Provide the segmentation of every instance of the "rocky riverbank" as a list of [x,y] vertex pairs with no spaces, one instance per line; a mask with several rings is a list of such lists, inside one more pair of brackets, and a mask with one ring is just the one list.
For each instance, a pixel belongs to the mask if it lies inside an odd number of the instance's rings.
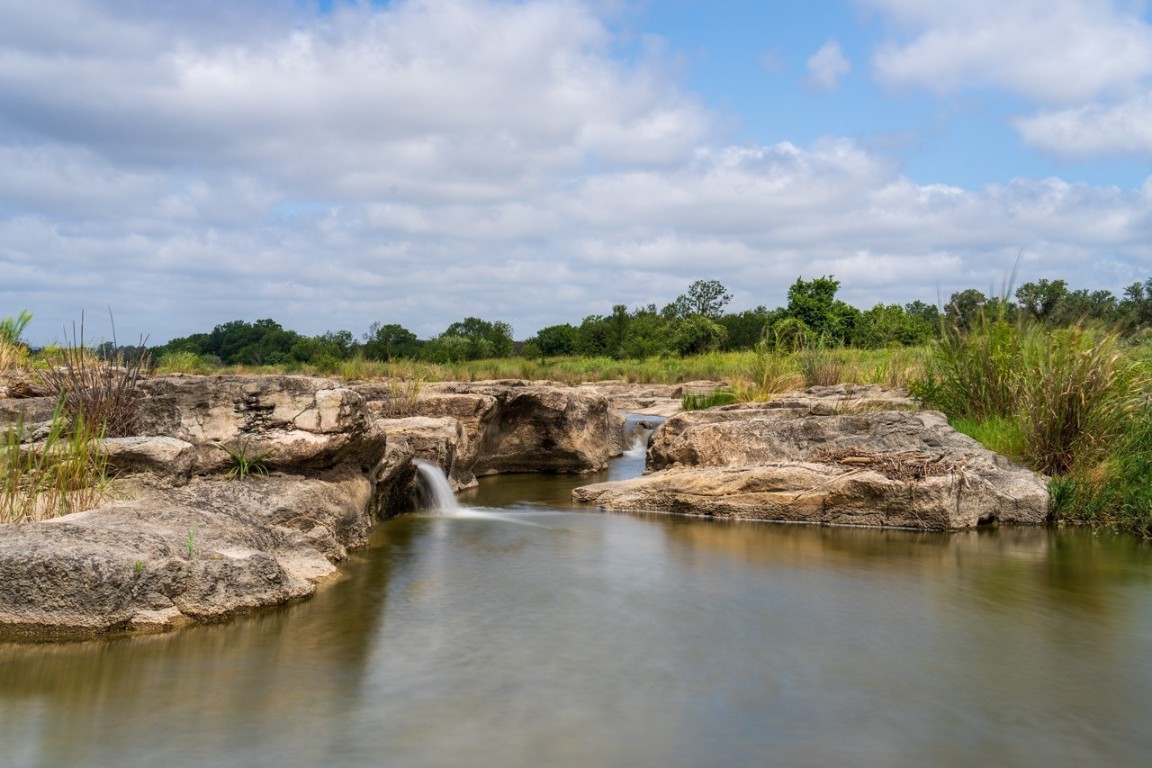
[[[414,457],[431,458],[465,485],[479,474],[515,471],[588,472],[603,468],[622,448],[622,418],[602,395],[558,385],[511,382],[432,386],[407,405],[414,415],[393,419],[395,391],[370,384],[343,385],[327,379],[301,376],[168,376],[145,380],[140,387],[137,435],[102,441],[117,479],[117,497],[96,508],[43,522],[0,525],[0,637],[62,637],[137,631],[162,631],[190,623],[219,621],[230,616],[306,598],[337,574],[336,565],[363,544],[376,522],[410,508]],[[0,400],[0,430],[23,424],[28,451],[47,430],[55,402],[33,397]],[[252,464],[245,480],[234,479],[239,464]]]
[[[344,384],[306,376],[166,376],[141,382],[136,436],[104,440],[102,447],[117,478],[118,495],[100,507],[40,523],[0,524],[0,637],[51,637],[165,630],[304,599],[333,577],[350,550],[364,545],[374,524],[411,507],[415,457],[439,464],[457,489],[474,485],[478,476],[510,472],[590,473],[603,469],[626,448],[622,410],[672,416],[651,437],[643,478],[586,486],[574,492],[575,499],[607,510],[640,510],[779,521],[953,530],[990,523],[1039,524],[1048,519],[1046,480],[995,455],[950,428],[942,414],[919,411],[907,398],[875,388],[816,388],[765,402],[677,414],[684,388],[607,383],[576,386],[518,380],[424,385],[418,389],[366,382]],[[0,430],[22,424],[26,450],[35,450],[52,417],[53,400],[0,398]],[[716,385],[701,381],[688,391],[705,392]]]
[[991,523],[1044,524],[1049,514],[1047,479],[998,456],[951,428],[942,413],[918,410],[916,404],[900,395],[873,387],[817,387],[760,404],[741,404],[675,415],[654,434],[648,450],[645,475],[636,479],[591,485],[574,490],[573,499],[602,509],[652,511],[770,521],[911,528],[929,530],[957,530]]

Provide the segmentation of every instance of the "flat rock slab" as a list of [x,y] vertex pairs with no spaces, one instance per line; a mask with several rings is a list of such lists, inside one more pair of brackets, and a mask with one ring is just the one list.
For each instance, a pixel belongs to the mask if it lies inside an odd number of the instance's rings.
[[139,630],[164,630],[188,623],[217,621],[229,616],[310,596],[320,583],[332,577],[349,548],[364,546],[380,506],[374,501],[380,490],[374,477],[347,467],[314,477],[284,476],[252,477],[243,482],[195,481],[181,488],[143,489],[138,498],[40,523],[0,525],[0,637],[53,637]]
[[916,405],[904,397],[873,388],[821,388],[784,396],[770,403],[735,405],[675,415],[656,431],[649,444],[645,477],[586,486],[573,491],[573,499],[605,509],[658,511],[710,516],[828,524],[905,527],[932,530],[955,530],[988,523],[1043,524],[1049,516],[1048,480],[993,453],[951,428],[942,413],[913,410]]

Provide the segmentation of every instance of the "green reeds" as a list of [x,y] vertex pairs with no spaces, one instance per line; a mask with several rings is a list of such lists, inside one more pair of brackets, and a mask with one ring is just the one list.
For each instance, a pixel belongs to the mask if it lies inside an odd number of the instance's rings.
[[86,422],[81,415],[69,421],[62,406],[57,407],[48,433],[42,441],[30,444],[23,443],[24,429],[21,422],[9,427],[0,441],[0,523],[15,523],[41,520],[96,506],[106,491],[109,482],[107,456],[99,449],[103,434],[101,429]]

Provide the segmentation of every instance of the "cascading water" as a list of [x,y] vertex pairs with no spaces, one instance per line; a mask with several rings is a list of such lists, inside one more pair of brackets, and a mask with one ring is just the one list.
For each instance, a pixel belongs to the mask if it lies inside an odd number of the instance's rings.
[[460,515],[460,510],[455,495],[445,474],[439,466],[431,462],[420,459],[414,459],[413,463],[420,479],[421,487],[425,494],[427,507],[429,511],[442,515]]

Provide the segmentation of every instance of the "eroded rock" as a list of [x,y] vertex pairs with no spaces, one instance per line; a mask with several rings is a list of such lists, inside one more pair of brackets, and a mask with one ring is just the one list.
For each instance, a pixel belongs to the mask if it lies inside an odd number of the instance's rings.
[[939,530],[961,529],[995,521],[1020,524],[1041,524],[1047,520],[1049,506],[1046,479],[991,452],[950,427],[942,413],[915,411],[912,401],[875,388],[822,388],[788,395],[770,403],[732,406],[679,414],[667,420],[649,441],[646,476],[632,480],[597,484],[575,490],[574,499],[606,509],[630,509],[795,522],[889,526]]

